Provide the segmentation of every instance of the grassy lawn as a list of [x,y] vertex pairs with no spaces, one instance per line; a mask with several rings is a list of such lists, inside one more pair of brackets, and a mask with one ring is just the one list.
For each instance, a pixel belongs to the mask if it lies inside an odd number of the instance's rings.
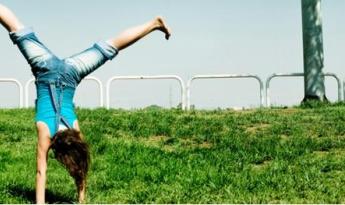
[[[81,128],[91,148],[92,156],[92,164],[88,180],[87,203],[345,203],[345,105],[331,105],[318,108],[261,109],[242,111],[221,110],[213,111],[198,111],[184,112],[180,110],[148,109],[128,111],[98,109],[94,110],[82,109],[77,110]],[[34,124],[34,109],[15,109],[7,110],[1,109],[0,114],[0,203],[35,203],[35,148],[37,140]],[[47,200],[51,203],[76,203],[76,193],[72,178],[67,173],[57,162],[50,152],[49,157]]]

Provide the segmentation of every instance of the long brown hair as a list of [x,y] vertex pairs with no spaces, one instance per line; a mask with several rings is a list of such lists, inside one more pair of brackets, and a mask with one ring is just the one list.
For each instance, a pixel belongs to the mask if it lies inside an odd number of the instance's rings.
[[50,147],[53,151],[56,159],[66,168],[69,173],[74,179],[78,190],[84,189],[85,187],[87,173],[89,169],[90,157],[89,148],[87,144],[83,139],[82,134],[78,131],[74,129],[67,129],[58,132],[55,134],[51,143]]

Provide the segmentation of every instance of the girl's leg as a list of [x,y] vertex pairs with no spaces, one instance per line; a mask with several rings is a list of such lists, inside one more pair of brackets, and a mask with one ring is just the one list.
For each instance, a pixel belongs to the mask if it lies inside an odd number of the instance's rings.
[[66,63],[73,65],[79,77],[78,82],[80,80],[94,71],[102,65],[108,60],[113,59],[117,55],[118,51],[124,49],[139,40],[153,31],[157,30],[161,31],[165,34],[165,38],[168,40],[171,34],[170,28],[166,24],[162,17],[156,17],[156,18],[144,24],[128,29],[124,31],[119,35],[106,41],[108,43],[102,43],[102,47],[101,45],[96,46],[97,49],[91,48],[65,59]]
[[[37,38],[31,28],[24,28],[24,26],[10,9],[1,4],[0,5],[0,24],[6,28],[10,34],[10,37],[14,44],[17,44],[21,52],[32,67],[39,68],[43,61],[50,59],[53,55],[49,49],[44,46]],[[23,38],[27,36],[30,36],[30,38]],[[33,70],[34,72],[37,70]]]
[[153,31],[158,30],[163,31],[161,32],[165,33],[165,38],[168,40],[171,34],[170,28],[168,27],[162,17],[156,17],[156,18],[146,23],[126,30],[116,37],[108,40],[107,42],[111,45],[119,50],[121,50],[131,45],[137,41]]
[[0,4],[0,21],[1,25],[3,25],[8,31],[9,32],[14,32],[19,30],[25,27],[23,25],[11,10],[4,6],[5,5]]

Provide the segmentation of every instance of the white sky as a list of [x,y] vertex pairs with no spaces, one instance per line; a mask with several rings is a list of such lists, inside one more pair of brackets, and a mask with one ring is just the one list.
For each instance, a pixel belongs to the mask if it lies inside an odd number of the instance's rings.
[[[157,15],[163,15],[174,31],[172,37],[167,43],[159,32],[154,33],[123,52],[112,61],[108,63],[92,74],[104,83],[112,76],[123,75],[178,75],[186,81],[196,74],[255,74],[264,80],[273,73],[303,72],[302,33],[300,0],[149,0],[145,1],[135,0],[101,0],[97,1],[67,0],[54,1],[34,0],[30,1],[14,0],[4,0],[0,2],[11,8],[27,26],[33,26],[39,38],[57,55],[63,58],[84,50],[95,42],[117,34],[124,29],[144,22]],[[193,84],[191,102],[198,108],[254,107],[259,105],[259,92],[258,83],[252,80],[223,79],[221,80],[205,80],[197,81]],[[118,108],[137,108],[155,104],[166,107],[178,105],[180,98],[180,90],[176,81],[125,81],[112,83],[111,106]],[[345,0],[322,0],[322,8],[324,39],[325,63],[324,72],[334,72],[343,80],[345,76],[344,50],[345,44]],[[28,65],[18,50],[11,42],[5,29],[0,29],[0,78],[16,78],[24,85],[32,76]],[[297,105],[303,98],[303,78],[273,79],[271,86],[271,102],[277,105]],[[77,92],[75,104],[85,107],[93,107],[98,105],[97,86],[91,82],[83,82]],[[14,85],[0,83],[0,107],[17,107],[17,94]],[[331,101],[337,100],[337,86],[334,80],[326,78],[326,94]],[[32,106],[35,96],[34,85],[30,89],[30,103]]]

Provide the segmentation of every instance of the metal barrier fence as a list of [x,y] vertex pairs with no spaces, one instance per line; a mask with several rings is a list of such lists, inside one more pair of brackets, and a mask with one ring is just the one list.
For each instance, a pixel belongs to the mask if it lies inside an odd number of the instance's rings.
[[[273,78],[282,77],[303,77],[304,75],[304,73],[280,73],[278,74],[273,74],[267,78],[266,83],[266,106],[269,107],[271,106],[270,98],[270,94],[269,90],[270,86],[270,82]],[[338,101],[341,101],[342,99],[342,86],[340,78],[335,74],[333,73],[324,73],[323,75],[328,77],[332,77],[337,81],[338,89]],[[344,97],[345,95],[345,90],[344,92]],[[345,83],[344,84],[345,86]]]
[[[260,86],[260,106],[264,106],[271,107],[270,90],[270,83],[273,78],[284,77],[303,77],[305,73],[279,73],[270,75],[266,80],[264,89],[264,84],[260,77],[256,75],[245,74],[245,75],[228,74],[210,75],[196,75],[189,79],[186,87],[184,82],[181,77],[174,75],[166,75],[144,76],[116,76],[112,77],[107,81],[106,88],[106,106],[109,110],[110,106],[110,87],[112,82],[116,80],[128,80],[161,79],[166,79],[175,80],[179,82],[181,90],[181,102],[183,110],[190,110],[191,106],[191,88],[192,82],[198,79],[207,79],[230,78],[250,78],[254,79],[258,81]],[[16,84],[19,90],[19,107],[29,107],[29,86],[36,81],[34,78],[29,80],[25,83],[25,93],[22,84],[18,80],[11,78],[0,78],[0,83],[11,83]],[[336,74],[332,73],[324,73],[323,75],[326,77],[331,77],[335,79],[337,83],[338,89],[338,101],[342,101],[342,94],[345,101],[345,79],[342,84],[340,78]],[[99,92],[99,103],[100,107],[104,107],[104,95],[103,84],[98,78],[89,76],[84,79],[86,80],[93,81],[97,83]]]
[[19,108],[23,108],[23,87],[21,83],[17,80],[12,78],[0,78],[0,82],[9,83],[11,83],[16,84],[19,90]]
[[186,89],[187,97],[187,110],[190,110],[191,106],[191,102],[190,104],[191,98],[191,83],[197,79],[210,79],[229,78],[251,78],[255,79],[259,82],[260,90],[260,105],[261,107],[264,106],[264,85],[262,80],[256,75],[244,74],[246,75],[227,74],[220,74],[218,75],[198,75],[194,76],[188,81],[187,86],[187,91]]
[[[95,77],[89,76],[83,79],[85,80],[94,81],[97,83],[99,90],[99,97],[100,107],[103,107],[104,101],[103,102],[104,97],[103,93],[103,85],[101,81],[97,78]],[[29,86],[35,82],[35,79],[33,78],[29,80],[28,80],[25,85],[25,107],[28,108],[29,106]]]
[[84,79],[89,81],[93,81],[97,83],[99,91],[99,102],[100,107],[103,107],[104,105],[104,96],[103,85],[101,81],[97,78],[96,77],[88,76],[89,77],[85,77]]
[[29,106],[29,86],[33,83],[35,82],[35,78],[31,78],[33,79],[28,80],[25,85],[25,107],[28,108]]
[[146,79],[160,80],[167,79],[172,80],[176,80],[179,82],[181,89],[181,100],[182,108],[184,111],[186,107],[185,98],[185,85],[183,80],[179,76],[173,75],[157,75],[153,76],[115,76],[111,78],[107,81],[106,90],[106,106],[108,110],[110,107],[110,87],[112,82],[116,80],[148,80]]

